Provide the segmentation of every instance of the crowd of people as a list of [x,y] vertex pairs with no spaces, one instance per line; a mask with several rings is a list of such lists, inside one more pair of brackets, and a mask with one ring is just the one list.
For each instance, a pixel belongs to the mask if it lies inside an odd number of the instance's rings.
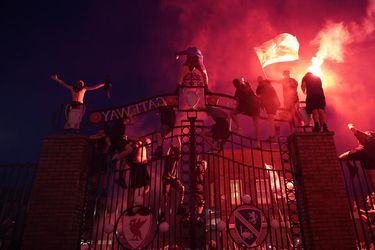
[[[171,188],[175,188],[179,194],[179,212],[184,213],[183,205],[185,188],[177,175],[177,168],[181,153],[181,144],[179,139],[178,146],[171,145],[165,155],[163,149],[163,139],[172,132],[176,122],[176,112],[173,106],[167,103],[157,109],[160,117],[160,123],[155,135],[157,147],[150,158],[148,147],[152,144],[150,138],[129,138],[126,127],[132,124],[133,120],[131,116],[127,116],[108,125],[102,125],[96,134],[89,137],[94,144],[95,154],[91,176],[94,183],[101,182],[105,190],[105,171],[110,162],[119,169],[116,184],[125,189],[131,188],[130,203],[134,204],[134,194],[138,192],[147,195],[150,189],[150,176],[147,169],[150,159],[164,159],[164,172],[162,178],[164,203],[167,207],[168,196]],[[288,122],[290,133],[294,130],[296,122],[302,122],[299,113],[299,100],[297,92],[298,82],[291,77],[290,71],[284,70],[282,79],[278,80],[267,79],[261,76],[257,78],[258,86],[254,92],[250,84],[243,79],[234,79],[233,83],[235,90],[234,96],[237,100],[237,104],[230,114],[216,107],[208,106],[204,110],[214,123],[210,128],[203,131],[202,135],[207,144],[211,146],[210,151],[215,152],[223,149],[223,145],[230,135],[230,130],[242,130],[238,120],[238,113],[251,117],[253,121],[256,141],[260,142],[260,128],[259,123],[261,109],[266,111],[268,122],[269,140],[274,141],[279,129],[275,124],[275,116],[281,105],[277,94],[272,83],[281,84],[283,92],[284,108]],[[325,97],[320,78],[309,72],[302,78],[301,89],[306,95],[306,110],[308,114],[312,114],[314,122],[313,132],[328,131],[325,113]],[[111,84],[109,80],[88,88],[81,79],[74,84],[69,84],[60,79],[57,75],[51,75],[52,79],[70,91],[72,98],[67,114],[65,129],[79,129],[84,110],[84,98],[86,92],[102,88],[106,90],[108,97]],[[176,59],[185,54],[186,59],[178,79],[178,86],[183,85],[184,77],[195,69],[200,73],[204,86],[208,91],[208,76],[201,51],[194,46],[185,50],[176,53]],[[196,163],[196,188],[195,193],[196,213],[198,217],[202,214],[204,205],[203,192],[203,184],[204,174],[207,168],[207,162],[201,160]],[[129,181],[126,180],[126,175],[129,170]],[[231,128],[230,119],[235,127]]]

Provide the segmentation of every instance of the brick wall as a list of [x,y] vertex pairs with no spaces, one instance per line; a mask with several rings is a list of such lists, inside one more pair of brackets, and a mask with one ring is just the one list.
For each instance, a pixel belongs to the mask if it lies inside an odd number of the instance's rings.
[[298,175],[297,179],[299,186],[298,193],[300,213],[300,217],[304,238],[304,242],[306,249],[325,249],[330,250],[337,249],[344,250],[346,249],[351,250],[356,249],[354,232],[352,222],[350,216],[344,182],[337,157],[336,149],[333,138],[333,133],[297,133],[290,136],[289,140],[292,160],[297,169]]
[[38,166],[37,174],[32,191],[27,217],[27,221],[22,245],[22,249],[55,250],[62,249],[77,249],[78,244],[85,190],[85,182],[80,179],[86,172],[88,164],[89,154],[87,139],[82,136],[48,136],[44,141],[41,155]]

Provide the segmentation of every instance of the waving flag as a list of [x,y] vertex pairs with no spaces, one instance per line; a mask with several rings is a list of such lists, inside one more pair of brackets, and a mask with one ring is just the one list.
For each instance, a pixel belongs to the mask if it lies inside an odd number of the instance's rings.
[[296,37],[290,34],[286,33],[282,33],[271,40],[265,42],[259,46],[254,48],[260,62],[263,68],[269,65],[274,63],[291,61],[298,60],[299,56],[298,55],[299,45],[298,41]]

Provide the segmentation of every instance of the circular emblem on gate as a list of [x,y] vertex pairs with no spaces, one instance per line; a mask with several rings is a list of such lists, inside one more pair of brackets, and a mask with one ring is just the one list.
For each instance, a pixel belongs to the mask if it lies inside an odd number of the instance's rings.
[[155,237],[157,230],[157,221],[153,213],[148,208],[139,206],[135,206],[126,210],[120,214],[119,218],[117,219],[115,227],[117,239],[122,246],[127,249],[142,249],[149,245]]
[[228,220],[227,226],[229,233],[234,242],[241,246],[246,248],[259,246],[265,239],[268,233],[268,222],[263,212],[259,209],[254,206],[250,205],[243,205],[236,208],[232,213]]

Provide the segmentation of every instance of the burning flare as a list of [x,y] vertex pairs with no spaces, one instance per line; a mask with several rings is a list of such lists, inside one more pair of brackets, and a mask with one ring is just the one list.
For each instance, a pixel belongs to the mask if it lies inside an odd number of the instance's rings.
[[308,68],[308,72],[310,72],[316,76],[322,78],[321,64],[322,65],[324,61],[324,59],[317,57],[313,57],[312,60],[312,65]]

